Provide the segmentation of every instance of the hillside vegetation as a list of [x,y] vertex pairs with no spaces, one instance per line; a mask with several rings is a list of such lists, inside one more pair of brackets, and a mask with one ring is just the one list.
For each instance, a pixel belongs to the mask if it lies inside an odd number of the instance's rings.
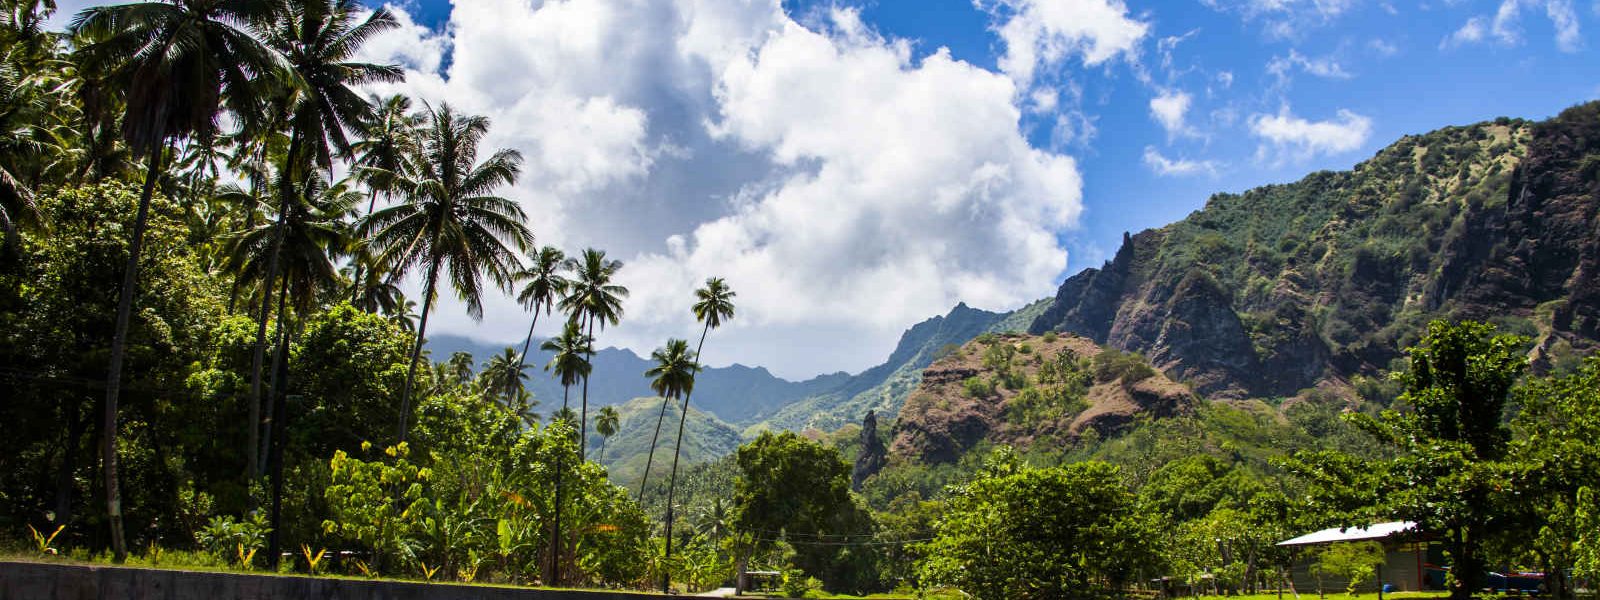
[[1507,119],[1405,137],[1347,172],[1318,172],[1294,183],[1213,196],[1203,209],[1174,224],[1128,236],[1112,261],[1069,278],[1030,330],[1072,332],[1119,349],[1144,353],[1161,370],[1211,396],[1238,398],[1289,395],[1316,385],[1348,386],[1357,376],[1373,376],[1386,369],[1430,318],[1478,318],[1535,338],[1534,363],[1539,369],[1573,357],[1600,336],[1600,233],[1595,186],[1600,163],[1600,104],[1586,104],[1544,123]]

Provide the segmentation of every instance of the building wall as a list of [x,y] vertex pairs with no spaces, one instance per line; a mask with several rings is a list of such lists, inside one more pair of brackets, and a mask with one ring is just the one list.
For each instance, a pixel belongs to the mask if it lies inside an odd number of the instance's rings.
[[662,596],[638,593],[575,591],[382,581],[166,570],[136,568],[0,561],[0,600],[260,600],[275,599],[342,600],[630,600],[658,599]]
[[[1385,544],[1385,565],[1382,571],[1383,583],[1391,585],[1398,591],[1423,591],[1422,567],[1428,560],[1425,545],[1412,543]],[[1303,549],[1291,569],[1291,576],[1295,589],[1302,594],[1314,593],[1318,590],[1319,578],[1311,569],[1316,560],[1317,546]],[[1330,575],[1322,575],[1320,579],[1321,589],[1330,593],[1343,591],[1349,582],[1346,578]],[[1376,580],[1358,588],[1362,592],[1375,592],[1379,586]]]

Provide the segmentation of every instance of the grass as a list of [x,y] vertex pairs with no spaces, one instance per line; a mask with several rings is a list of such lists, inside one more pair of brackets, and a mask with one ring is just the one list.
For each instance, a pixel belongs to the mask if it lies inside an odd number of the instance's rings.
[[[1315,590],[1301,591],[1299,598],[1304,600],[1376,600],[1378,596],[1377,592],[1370,592],[1353,595],[1342,592],[1333,593],[1331,592],[1319,597]],[[1448,598],[1448,592],[1394,592],[1383,594],[1384,599],[1409,600]],[[1266,594],[1256,594],[1220,597],[1229,600],[1278,600],[1279,595],[1275,592]],[[1295,600],[1295,595],[1285,590],[1282,597],[1286,600]]]

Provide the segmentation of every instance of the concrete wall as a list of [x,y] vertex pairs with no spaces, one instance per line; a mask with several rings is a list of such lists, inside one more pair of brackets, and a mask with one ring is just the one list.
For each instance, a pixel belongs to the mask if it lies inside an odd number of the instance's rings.
[[136,568],[0,561],[0,600],[265,600],[269,599],[348,600],[659,600],[662,596],[634,593],[542,590],[535,589],[322,578],[183,571]]

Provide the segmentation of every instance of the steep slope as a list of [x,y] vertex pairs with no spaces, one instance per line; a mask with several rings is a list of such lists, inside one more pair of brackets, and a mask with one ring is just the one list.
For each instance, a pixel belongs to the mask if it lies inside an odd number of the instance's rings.
[[[620,416],[618,432],[607,441],[596,434],[590,437],[590,455],[607,465],[612,480],[624,485],[636,486],[644,471],[652,437],[662,410],[661,398],[634,398],[617,406]],[[680,471],[686,466],[715,459],[733,452],[742,441],[738,431],[715,417],[691,407],[685,429],[685,443],[680,461]],[[668,403],[651,469],[652,478],[665,477],[670,470],[680,411],[676,403]],[[600,448],[603,440],[604,446],[603,455]]]
[[1587,104],[1542,123],[1505,119],[1404,138],[1347,172],[1318,172],[1294,183],[1213,196],[1204,208],[1177,223],[1127,236],[1112,261],[1069,278],[1029,330],[1071,332],[1115,348],[1141,352],[1167,374],[1212,397],[1283,396],[1317,385],[1343,385],[1351,377],[1384,369],[1432,317],[1478,318],[1536,338],[1535,363],[1553,361],[1594,345],[1600,331],[1600,203],[1600,104]]
[[893,429],[890,455],[896,459],[931,464],[952,462],[980,442],[1006,443],[1026,448],[1038,443],[1067,447],[1091,430],[1098,436],[1108,436],[1124,430],[1139,415],[1165,417],[1191,412],[1197,400],[1192,391],[1155,371],[1141,356],[1101,348],[1087,338],[1049,333],[1041,336],[1011,334],[985,335],[934,361],[924,372],[920,386],[908,397]]
[[881,419],[893,419],[904,399],[920,382],[921,372],[946,346],[963,344],[1005,320],[1011,313],[996,313],[972,308],[961,302],[945,316],[932,318],[912,326],[901,338],[895,350],[884,363],[852,377],[837,388],[807,398],[784,407],[773,416],[746,429],[747,435],[766,429],[800,429],[813,428],[832,431],[847,423],[859,422],[868,411],[876,411]]

